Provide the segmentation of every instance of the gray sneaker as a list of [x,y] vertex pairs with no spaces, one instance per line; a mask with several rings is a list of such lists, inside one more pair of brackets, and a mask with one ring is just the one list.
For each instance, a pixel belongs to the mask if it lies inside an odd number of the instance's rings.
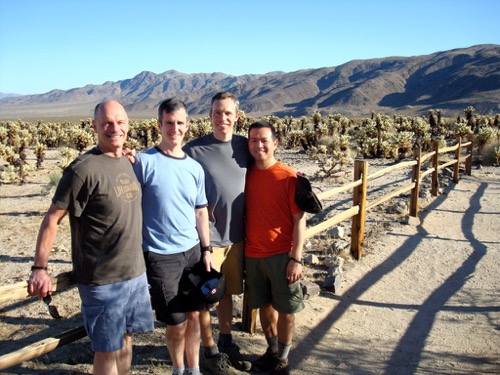
[[200,355],[200,365],[203,369],[208,371],[214,375],[240,375],[240,372],[233,367],[232,367],[227,354],[223,353],[219,353],[213,356],[207,357],[204,353]]
[[250,361],[245,360],[242,354],[241,354],[239,346],[233,343],[229,345],[225,346],[218,346],[219,351],[226,354],[232,366],[241,371],[249,372],[252,366]]

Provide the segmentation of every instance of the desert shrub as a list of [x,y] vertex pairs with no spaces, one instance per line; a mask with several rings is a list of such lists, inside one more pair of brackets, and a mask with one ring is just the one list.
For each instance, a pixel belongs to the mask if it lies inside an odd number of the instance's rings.
[[56,187],[58,185],[60,180],[62,176],[62,170],[55,170],[49,173],[49,182],[50,186]]
[[338,177],[341,173],[345,174],[345,170],[344,166],[352,161],[346,152],[335,150],[332,146],[320,145],[317,147],[313,146],[307,150],[307,154],[310,160],[314,162],[320,169],[315,173],[315,177],[323,178]]
[[481,150],[480,155],[481,163],[484,165],[489,166],[493,165],[500,166],[500,141],[496,141],[486,144]]

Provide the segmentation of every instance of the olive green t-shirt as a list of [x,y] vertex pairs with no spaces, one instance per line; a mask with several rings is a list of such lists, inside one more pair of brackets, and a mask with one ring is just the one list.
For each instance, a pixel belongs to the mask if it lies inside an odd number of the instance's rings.
[[132,279],[146,271],[142,251],[142,211],[141,207],[142,193],[130,163],[125,157],[115,158],[102,154],[97,147],[75,159],[65,170],[53,198],[53,203],[58,207],[69,211],[72,241],[73,278],[77,283],[102,285]]

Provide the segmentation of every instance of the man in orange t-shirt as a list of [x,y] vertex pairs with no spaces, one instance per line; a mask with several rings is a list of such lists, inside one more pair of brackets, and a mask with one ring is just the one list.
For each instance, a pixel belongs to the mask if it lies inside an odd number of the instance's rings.
[[296,171],[274,159],[274,153],[278,145],[277,135],[272,125],[264,120],[251,124],[248,133],[249,150],[255,161],[248,174],[246,184],[246,241],[245,245],[246,281],[250,308],[260,309],[260,320],[268,345],[266,352],[252,364],[252,370],[259,372],[272,371],[273,374],[288,374],[288,356],[291,346],[294,328],[294,314],[304,309],[302,290],[299,281],[302,276],[302,252],[306,218],[304,213],[295,202],[295,192],[297,181]]

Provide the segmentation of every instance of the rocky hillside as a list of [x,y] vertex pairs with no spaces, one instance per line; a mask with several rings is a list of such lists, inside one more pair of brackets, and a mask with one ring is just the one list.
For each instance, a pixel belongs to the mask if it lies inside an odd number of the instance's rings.
[[242,111],[253,116],[269,115],[294,116],[308,115],[315,111],[326,113],[340,113],[346,116],[369,116],[372,111],[391,114],[425,115],[429,109],[442,109],[445,116],[455,116],[462,113],[467,106],[473,106],[479,114],[494,114],[500,112],[500,45],[480,45],[420,56],[406,57],[392,57],[351,61],[339,66],[314,69],[306,69],[288,73],[274,72],[263,75],[250,75],[233,76],[221,73],[208,73],[186,74],[171,70],[158,74],[145,71],[130,79],[66,90],[52,90],[46,94],[0,98],[0,119],[65,118],[91,118],[94,105],[105,98],[113,98],[123,102],[132,118],[146,118],[155,117],[155,109],[160,101],[171,96],[178,96],[184,99],[190,110],[191,115],[207,115],[211,97],[216,91],[225,90],[232,92],[240,98]]

